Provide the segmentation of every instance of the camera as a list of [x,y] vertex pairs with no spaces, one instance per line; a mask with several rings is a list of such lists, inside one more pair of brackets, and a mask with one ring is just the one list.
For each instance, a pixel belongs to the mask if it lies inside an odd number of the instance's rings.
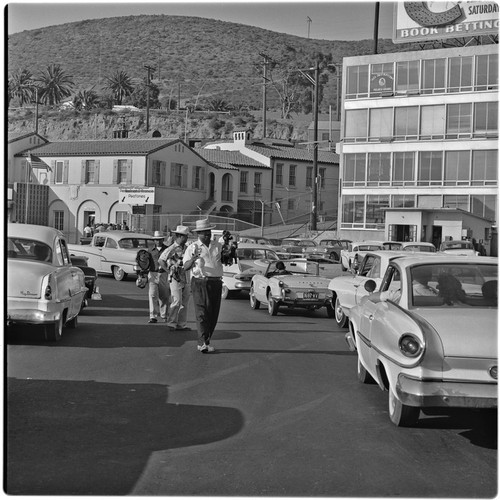
[[233,237],[229,230],[224,230],[222,234],[222,238],[223,242],[222,248],[221,261],[223,265],[231,265],[237,261],[236,251],[238,247],[237,243],[233,241]]

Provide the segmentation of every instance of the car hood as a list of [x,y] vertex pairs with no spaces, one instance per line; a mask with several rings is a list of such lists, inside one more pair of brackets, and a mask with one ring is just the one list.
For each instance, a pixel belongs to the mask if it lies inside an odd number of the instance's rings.
[[303,276],[297,275],[293,276],[287,275],[277,276],[272,278],[273,280],[282,281],[287,286],[294,289],[299,288],[322,288],[327,289],[329,284],[330,280],[329,278],[325,278],[313,276]]
[[55,268],[51,264],[40,262],[33,262],[25,260],[16,261],[12,259],[8,261],[7,280],[8,297],[35,298],[39,298],[41,291],[41,279],[46,275],[51,273]]
[[497,309],[473,308],[462,309],[452,308],[424,308],[413,311],[431,325],[440,337],[442,343],[445,356],[460,357],[472,357],[493,358],[497,356]]

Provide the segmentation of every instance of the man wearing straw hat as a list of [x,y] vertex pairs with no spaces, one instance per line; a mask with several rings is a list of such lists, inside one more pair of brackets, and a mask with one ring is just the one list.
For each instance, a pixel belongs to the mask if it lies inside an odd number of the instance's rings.
[[214,348],[210,343],[214,331],[217,324],[221,302],[223,268],[221,263],[222,245],[216,241],[212,241],[212,235],[211,231],[216,225],[210,225],[208,219],[196,220],[196,227],[191,230],[197,234],[198,240],[187,247],[183,258],[184,268],[191,272],[191,290],[195,311],[198,333],[198,350],[203,353],[214,352]]
[[158,261],[161,268],[168,272],[171,299],[167,315],[167,325],[169,330],[192,330],[187,325],[187,314],[188,302],[191,294],[190,287],[183,264],[183,256],[186,249],[186,244],[190,230],[187,226],[179,225],[173,232],[174,241],[160,256]]
[[170,289],[168,281],[168,274],[159,266],[158,261],[159,257],[167,248],[164,244],[164,235],[159,231],[155,231],[152,238],[155,242],[155,246],[150,252],[152,259],[152,265],[149,271],[148,277],[149,289],[149,314],[150,318],[148,323],[158,323],[158,316],[166,320],[168,307],[170,299]]

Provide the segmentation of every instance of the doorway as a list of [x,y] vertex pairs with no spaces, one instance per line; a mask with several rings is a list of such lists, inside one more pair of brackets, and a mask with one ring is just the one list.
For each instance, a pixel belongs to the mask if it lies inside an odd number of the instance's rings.
[[432,241],[431,241],[438,250],[442,241],[442,226],[432,226]]
[[398,225],[394,224],[389,226],[389,232],[388,237],[389,241],[397,241],[402,242],[417,241],[416,235],[417,225]]

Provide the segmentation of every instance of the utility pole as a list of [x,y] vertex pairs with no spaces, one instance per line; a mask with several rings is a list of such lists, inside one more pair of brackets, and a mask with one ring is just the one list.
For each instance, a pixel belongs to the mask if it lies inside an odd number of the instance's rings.
[[319,103],[319,59],[316,63],[314,81],[315,79],[314,108],[314,135],[313,142],[314,140],[313,151],[313,198],[311,214],[311,231],[317,231],[317,215],[318,209],[317,205],[318,201],[318,125]]
[[308,16],[307,15],[308,31],[307,37],[309,40],[310,36],[310,25],[312,21],[312,19]]
[[376,2],[375,4],[375,8],[374,29],[374,52],[372,53],[377,54],[378,52],[378,32],[379,16],[380,2]]
[[149,132],[149,114],[150,96],[150,92],[151,74],[155,71],[153,70],[155,69],[150,66],[146,65],[143,67],[147,69],[147,85],[146,83],[147,91],[147,96],[146,117],[146,132]]
[[263,69],[263,138],[266,138],[267,133],[266,132],[266,124],[267,116],[266,118],[267,104],[267,84],[268,80],[267,75],[267,67],[271,62],[275,62],[269,56],[263,53],[259,53],[260,56],[264,58]]

